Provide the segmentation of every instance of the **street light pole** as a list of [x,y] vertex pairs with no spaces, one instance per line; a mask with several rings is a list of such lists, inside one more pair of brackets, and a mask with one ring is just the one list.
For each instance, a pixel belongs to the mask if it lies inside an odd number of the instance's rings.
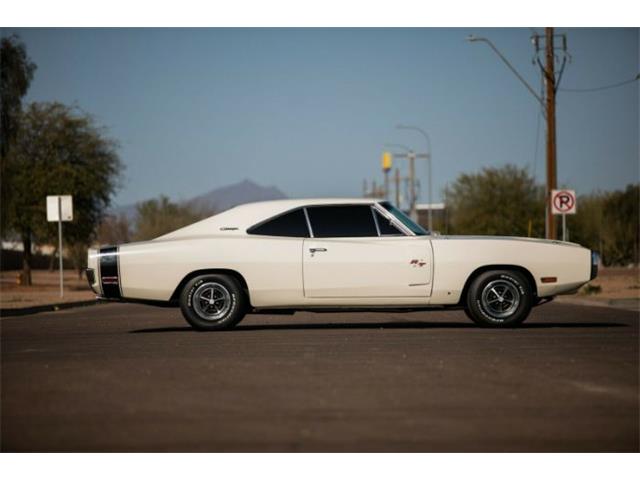
[[[536,92],[533,88],[511,64],[489,39],[471,35],[466,39],[470,42],[484,42],[492,49],[519,80],[535,98],[540,105],[547,123],[547,159],[546,168],[547,172],[545,208],[545,237],[551,239],[556,239],[556,224],[551,207],[551,191],[556,188],[557,180],[556,135],[555,98],[557,86],[554,70],[554,37],[553,28],[545,28],[546,67],[541,65],[546,86],[546,104],[544,98]],[[537,50],[538,35],[534,35],[534,42]]]
[[411,130],[415,131],[419,133],[425,138],[427,146],[427,150],[426,154],[428,173],[428,201],[429,205],[428,212],[428,228],[429,232],[433,232],[432,211],[432,168],[431,143],[430,138],[427,132],[417,126],[403,125],[402,124],[395,127],[398,129]]
[[472,35],[467,36],[467,41],[472,42],[483,42],[487,44],[498,56],[512,72],[537,100],[543,108],[545,107],[544,102],[541,96],[537,94],[533,88],[522,76],[495,46],[489,39],[482,37],[476,37]]

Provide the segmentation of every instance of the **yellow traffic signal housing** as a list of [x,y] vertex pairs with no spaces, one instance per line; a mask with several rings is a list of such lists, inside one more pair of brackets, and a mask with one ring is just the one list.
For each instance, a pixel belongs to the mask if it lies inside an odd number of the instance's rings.
[[384,152],[382,156],[382,170],[385,172],[391,170],[392,166],[392,154],[389,152]]

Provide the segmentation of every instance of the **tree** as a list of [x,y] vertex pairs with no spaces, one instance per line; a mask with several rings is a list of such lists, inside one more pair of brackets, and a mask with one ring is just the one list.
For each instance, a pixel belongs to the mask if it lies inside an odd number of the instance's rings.
[[586,195],[582,195],[578,197],[576,215],[567,215],[566,221],[570,236],[569,240],[594,250],[601,251],[603,239],[602,235],[604,222],[603,213],[603,209],[607,194],[596,192]]
[[10,180],[7,176],[7,156],[11,145],[15,140],[19,124],[18,120],[22,109],[22,99],[27,92],[33,77],[36,66],[28,57],[25,46],[16,35],[0,38],[0,177],[1,181],[0,192],[0,201],[1,209],[0,213],[1,227],[4,231],[7,205],[9,200],[8,195],[8,187]]
[[122,213],[119,215],[106,215],[97,230],[96,237],[97,244],[106,245],[115,245],[130,242],[132,237],[131,227],[128,217]]
[[478,174],[461,174],[452,185],[445,190],[446,202],[450,212],[450,232],[457,234],[510,235],[526,236],[529,234],[529,225],[531,221],[531,235],[536,236],[544,236],[544,191],[525,170],[511,165],[498,168],[485,168]]
[[640,185],[628,185],[624,191],[617,191],[608,195],[603,206],[603,216],[604,220],[603,231],[603,256],[608,265],[616,264],[623,265],[631,263],[637,264],[639,260],[640,214]]
[[136,230],[133,240],[147,240],[152,239],[190,224],[204,218],[212,213],[200,211],[187,204],[179,204],[171,202],[166,196],[161,196],[157,199],[153,199],[142,202],[137,205]]
[[71,261],[76,271],[80,280],[84,271],[87,267],[87,262],[88,248],[86,243],[81,242],[77,242],[72,244],[68,247],[68,257]]
[[46,196],[56,194],[72,194],[74,198],[74,221],[65,224],[64,236],[69,245],[89,243],[109,204],[118,184],[122,169],[115,141],[107,137],[90,116],[75,109],[58,103],[32,103],[19,117],[20,127],[17,132],[16,139],[9,152],[7,166],[11,182],[8,186],[10,200],[7,207],[7,226],[21,237],[24,249],[23,274],[25,284],[31,285],[31,238],[55,243],[57,226],[46,221]]
[[571,240],[600,253],[603,264],[608,265],[627,265],[631,263],[637,264],[639,260],[640,227],[639,222],[640,184],[628,185],[625,190],[605,193],[594,193],[579,197],[576,216],[569,216],[567,220],[571,235]]

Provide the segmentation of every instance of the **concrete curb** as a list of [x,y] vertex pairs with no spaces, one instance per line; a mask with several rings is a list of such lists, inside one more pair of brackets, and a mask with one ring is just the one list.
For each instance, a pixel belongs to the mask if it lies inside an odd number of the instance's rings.
[[554,302],[566,304],[570,304],[584,306],[610,308],[640,312],[640,299],[636,298],[622,299],[611,299],[599,301],[597,300],[586,299],[570,297],[565,297],[559,296],[554,299]]
[[29,307],[13,308],[0,308],[0,317],[21,316],[44,312],[56,311],[61,310],[79,307],[95,305],[101,303],[106,303],[102,300],[98,299],[88,300],[72,302],[50,304],[44,305],[38,305]]

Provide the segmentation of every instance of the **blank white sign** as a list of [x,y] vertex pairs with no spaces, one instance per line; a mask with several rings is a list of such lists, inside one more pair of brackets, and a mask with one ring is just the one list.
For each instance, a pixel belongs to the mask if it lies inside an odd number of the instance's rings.
[[63,195],[59,196],[55,195],[56,196],[47,196],[47,221],[52,222],[56,222],[59,220],[58,215],[58,199],[60,199],[61,221],[73,221],[73,216],[72,195]]

